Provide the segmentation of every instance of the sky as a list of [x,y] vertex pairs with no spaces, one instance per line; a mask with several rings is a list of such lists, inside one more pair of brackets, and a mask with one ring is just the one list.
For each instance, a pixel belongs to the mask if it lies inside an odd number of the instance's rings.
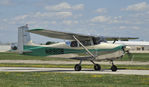
[[[17,42],[18,28],[19,27],[28,24],[30,29],[40,28],[66,32],[77,33],[87,35],[113,36],[122,37],[137,37],[141,38],[138,40],[149,41],[149,0],[0,0],[0,42],[6,43],[9,42]],[[31,34],[32,41],[36,43],[43,43],[47,41],[53,40],[54,41],[58,41],[60,40],[44,37],[39,35]]]

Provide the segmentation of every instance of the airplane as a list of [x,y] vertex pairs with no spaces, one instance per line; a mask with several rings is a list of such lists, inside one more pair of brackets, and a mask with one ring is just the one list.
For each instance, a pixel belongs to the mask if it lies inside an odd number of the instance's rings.
[[[68,54],[72,53],[74,54],[78,54],[87,55],[82,57],[73,57],[69,59],[73,59],[80,60],[80,62],[74,66],[74,70],[77,71],[81,71],[82,67],[81,68],[82,61],[86,61],[85,60],[92,62],[94,65],[94,70],[99,71],[101,70],[101,68],[100,64],[97,64],[93,61],[110,61],[112,65],[111,68],[112,71],[117,71],[117,66],[112,62],[115,60],[121,58],[129,51],[130,47],[127,46],[122,44],[114,44],[116,40],[120,39],[121,40],[138,39],[137,37],[108,37],[98,36],[86,35],[71,33],[55,31],[51,30],[41,29],[30,29],[30,31],[27,25],[26,26],[22,26],[18,28],[18,50],[20,54],[36,56],[46,56],[53,55]],[[56,38],[61,39],[68,40],[67,42],[63,42],[47,45],[39,45],[32,43],[31,39],[30,38],[30,33],[38,34],[44,36],[52,38]],[[107,43],[107,40],[113,40],[113,43]]]

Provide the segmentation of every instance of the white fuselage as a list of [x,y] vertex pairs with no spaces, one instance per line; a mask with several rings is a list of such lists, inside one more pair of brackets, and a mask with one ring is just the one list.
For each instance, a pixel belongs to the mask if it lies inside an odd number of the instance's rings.
[[[120,48],[125,45],[116,44],[106,43],[102,42],[104,43],[96,44],[98,45],[85,46],[87,49],[91,51],[91,53],[95,55],[96,56],[96,60],[104,60],[108,59],[107,60],[120,58],[121,57],[124,55],[124,51]],[[91,56],[85,51],[83,47],[79,46],[81,47],[71,47],[65,44],[65,42],[60,42],[62,43],[58,43],[49,45],[40,45],[30,44],[28,45],[36,46],[45,47],[50,48],[48,47],[52,48],[56,48],[67,49],[74,51],[72,50],[79,50],[77,51],[84,50],[84,52],[76,52],[76,54],[88,54],[86,55]],[[64,54],[57,54],[62,56]],[[70,53],[67,53],[64,55],[68,54]]]

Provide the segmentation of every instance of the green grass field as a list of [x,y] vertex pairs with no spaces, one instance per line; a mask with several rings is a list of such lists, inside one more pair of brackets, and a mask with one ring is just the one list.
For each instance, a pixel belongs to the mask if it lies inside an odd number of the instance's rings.
[[0,60],[46,60],[44,61],[49,60],[56,60],[54,61],[59,60],[63,61],[61,60],[68,61],[75,61],[71,59],[61,58],[54,58],[50,57],[36,56],[31,56],[25,55],[21,55],[17,53],[11,53],[7,52],[3,53],[5,52],[1,53],[0,51]]
[[[140,61],[145,62],[149,61],[149,53],[132,53],[133,59],[133,61]],[[127,54],[121,59],[118,60],[126,61],[130,61],[130,59]]]
[[30,72],[26,73],[20,72],[0,72],[0,87],[149,87],[149,76],[145,76],[131,75],[109,75],[91,74],[76,74],[60,73],[42,72]]
[[[63,58],[54,58],[48,57],[34,56],[20,55],[16,53],[0,53],[0,60],[55,60],[55,61],[57,60],[61,61],[59,60],[64,61],[62,60],[67,61],[75,61],[75,60]],[[135,56],[134,57],[133,60],[136,61],[143,61],[144,62],[149,61],[149,53],[135,53],[131,55]],[[130,57],[129,59],[128,55],[126,55],[121,59],[118,60],[121,61],[130,61]]]

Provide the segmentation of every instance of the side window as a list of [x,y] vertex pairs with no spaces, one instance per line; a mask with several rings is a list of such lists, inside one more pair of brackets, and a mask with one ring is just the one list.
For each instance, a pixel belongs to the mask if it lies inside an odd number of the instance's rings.
[[[83,41],[79,41],[85,46],[91,46],[92,45],[90,40],[87,40]],[[72,47],[79,47],[77,46],[81,47],[80,43],[79,45],[77,41],[72,41],[70,45]]]
[[[91,41],[89,40],[84,40],[86,41],[81,41],[81,43],[85,46],[91,46]],[[80,44],[79,46],[81,46]]]
[[70,45],[72,47],[77,47],[78,46],[77,41],[72,41]]

